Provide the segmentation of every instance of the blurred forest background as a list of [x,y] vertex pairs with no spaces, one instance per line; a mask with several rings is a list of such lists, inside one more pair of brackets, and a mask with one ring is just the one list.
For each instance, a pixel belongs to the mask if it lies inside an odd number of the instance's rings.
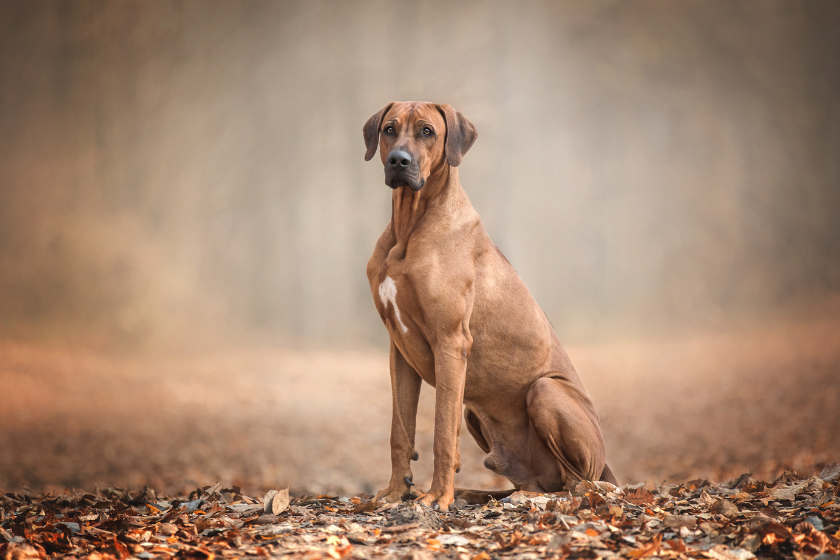
[[[784,468],[808,469],[840,456],[840,146],[840,4],[833,1],[463,1],[25,2],[0,2],[0,440],[0,488],[151,484],[171,490],[221,479],[250,487],[337,492],[371,491],[387,482],[390,408],[385,331],[373,306],[363,267],[390,215],[390,195],[378,160],[363,161],[362,124],[388,101],[416,99],[450,103],[474,122],[481,136],[460,167],[461,179],[488,230],[549,316],[597,402],[616,474],[623,481],[757,473],[772,477]],[[418,475],[421,486],[431,477],[431,390],[425,388],[421,412]],[[481,467],[480,450],[464,435],[466,463],[458,485],[504,485]]]

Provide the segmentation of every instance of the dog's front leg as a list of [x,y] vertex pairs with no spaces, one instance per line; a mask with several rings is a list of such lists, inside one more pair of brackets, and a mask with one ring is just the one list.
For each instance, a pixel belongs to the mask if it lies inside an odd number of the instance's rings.
[[375,501],[384,498],[389,502],[399,501],[411,493],[410,486],[413,476],[409,461],[417,458],[414,448],[415,438],[416,416],[422,379],[418,373],[410,366],[392,341],[390,348],[390,366],[392,393],[392,420],[390,441],[392,470],[391,480],[387,488],[379,491],[375,497]]
[[426,505],[446,511],[454,501],[454,474],[460,467],[460,459],[458,455],[458,438],[462,412],[467,363],[471,342],[468,334],[452,337],[442,342],[435,351],[436,394],[434,444],[434,467],[432,484],[430,490],[420,501]]

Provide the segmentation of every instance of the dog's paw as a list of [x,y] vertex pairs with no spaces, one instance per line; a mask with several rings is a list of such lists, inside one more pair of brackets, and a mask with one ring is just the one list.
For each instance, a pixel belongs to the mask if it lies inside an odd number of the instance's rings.
[[407,484],[394,488],[389,485],[389,487],[378,491],[374,498],[375,503],[383,499],[387,502],[392,503],[402,501],[406,499],[410,499],[412,493],[409,486]]
[[454,493],[450,492],[436,493],[431,491],[418,499],[420,503],[435,510],[442,511],[449,511],[454,509]]

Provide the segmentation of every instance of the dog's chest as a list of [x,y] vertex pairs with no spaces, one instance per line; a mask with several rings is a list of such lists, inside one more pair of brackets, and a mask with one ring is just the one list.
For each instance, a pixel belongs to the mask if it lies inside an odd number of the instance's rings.
[[397,294],[398,292],[395,280],[390,276],[386,275],[378,287],[378,292],[381,305],[380,314],[387,325],[389,321],[391,313],[395,320],[389,327],[398,328],[400,332],[404,334],[408,333],[408,328],[403,320],[402,315],[397,300]]
[[375,305],[379,314],[389,333],[391,339],[407,361],[426,381],[434,386],[434,362],[429,343],[426,338],[424,330],[423,313],[418,295],[414,288],[413,277],[408,273],[404,262],[388,262],[388,259],[381,259],[376,269],[379,274],[372,274],[370,280]]

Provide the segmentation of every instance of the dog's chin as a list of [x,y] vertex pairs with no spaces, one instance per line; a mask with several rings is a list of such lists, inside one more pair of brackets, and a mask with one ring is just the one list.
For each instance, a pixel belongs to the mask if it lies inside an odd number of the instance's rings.
[[386,185],[393,189],[404,187],[407,187],[413,191],[419,191],[425,184],[425,179],[419,178],[413,181],[404,177],[397,176],[395,177],[386,177]]

